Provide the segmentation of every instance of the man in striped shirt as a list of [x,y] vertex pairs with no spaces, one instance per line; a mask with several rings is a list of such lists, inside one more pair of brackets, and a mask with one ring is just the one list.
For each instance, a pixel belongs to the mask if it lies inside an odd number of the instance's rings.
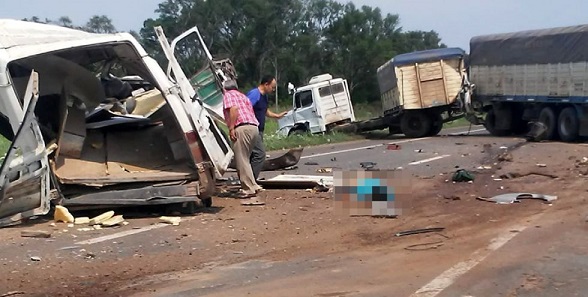
[[[225,121],[229,129],[230,138],[233,143],[233,150],[235,154],[235,161],[242,189],[242,198],[254,198],[257,193],[264,189],[258,185],[254,176],[250,161],[253,148],[256,143],[261,141],[258,129],[259,124],[250,101],[245,95],[238,91],[236,82],[232,80],[224,82],[223,110]],[[258,205],[262,202],[256,203],[249,203]]]

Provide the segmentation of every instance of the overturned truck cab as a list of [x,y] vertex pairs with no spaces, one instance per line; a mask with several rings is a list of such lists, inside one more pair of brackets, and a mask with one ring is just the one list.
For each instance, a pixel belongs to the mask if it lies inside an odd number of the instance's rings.
[[0,169],[0,226],[9,225],[27,217],[46,214],[50,209],[50,201],[72,207],[87,207],[168,204],[183,204],[210,205],[215,188],[215,178],[223,175],[233,156],[233,152],[182,71],[161,28],[155,28],[159,40],[167,57],[170,71],[166,74],[130,34],[96,34],[50,25],[10,20],[0,20],[0,134],[0,152],[3,156]]

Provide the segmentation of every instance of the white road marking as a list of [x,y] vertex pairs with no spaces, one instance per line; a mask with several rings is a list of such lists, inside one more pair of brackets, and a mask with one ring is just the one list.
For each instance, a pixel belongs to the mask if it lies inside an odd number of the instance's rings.
[[[514,228],[510,228],[504,233],[493,239],[488,246],[473,253],[468,260],[459,263],[450,268],[414,293],[409,297],[434,297],[453,284],[458,278],[466,273],[481,262],[493,252],[497,250],[503,246],[517,235],[526,229],[528,225],[520,226]],[[512,230],[516,230],[519,232],[512,232]]]
[[450,157],[450,155],[441,155],[443,156],[439,156],[426,159],[409,163],[409,165],[417,165],[430,162],[433,161],[448,157]]
[[[304,156],[299,159],[305,159],[309,158],[318,157],[335,154],[345,153],[355,151],[374,148],[384,146],[389,144],[378,144],[376,145],[367,146],[356,148],[348,149],[330,152],[317,154],[308,156]],[[393,142],[388,143],[390,144],[398,144],[412,142],[429,139],[432,137],[424,137],[426,138],[421,138],[404,140]]]
[[[127,236],[141,233],[157,229],[168,226],[174,226],[169,224],[163,223],[156,224],[131,230],[123,231],[116,233],[95,238],[74,243],[77,245],[89,245],[98,243],[110,240]],[[193,220],[198,217],[192,217],[184,218],[182,217],[181,221],[184,222]]]
[[[303,156],[299,159],[307,159],[316,157],[320,157],[330,155],[344,153],[361,150],[374,148],[384,146],[389,144],[379,144],[375,145],[367,146],[362,147],[342,150],[323,153],[316,154],[307,156]],[[402,140],[388,143],[390,144],[397,144],[415,142],[430,139],[433,137],[425,137],[421,138]],[[449,134],[448,135],[452,136],[456,136],[467,132],[467,130],[465,131]],[[469,132],[477,132],[484,131],[487,129],[476,129]]]
[[110,240],[140,233],[168,226],[168,224],[157,224],[136,229],[125,231],[120,232],[112,234],[91,239],[78,242],[74,243],[77,245],[87,245],[94,244]]

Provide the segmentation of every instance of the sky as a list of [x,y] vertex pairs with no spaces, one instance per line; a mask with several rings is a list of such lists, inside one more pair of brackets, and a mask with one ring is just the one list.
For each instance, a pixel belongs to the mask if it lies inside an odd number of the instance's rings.
[[[451,47],[460,47],[468,51],[470,38],[480,35],[583,24],[588,24],[588,0],[470,0],[353,0],[356,6],[367,5],[380,8],[383,13],[399,14],[400,24],[404,30],[434,30],[439,33],[444,43]],[[0,18],[10,18],[21,19],[26,17],[37,16],[41,18],[57,19],[62,16],[69,16],[75,24],[83,24],[93,15],[108,15],[118,30],[139,30],[143,25],[144,19],[157,17],[154,11],[162,0],[102,0],[98,1],[70,0],[3,0],[0,12]]]

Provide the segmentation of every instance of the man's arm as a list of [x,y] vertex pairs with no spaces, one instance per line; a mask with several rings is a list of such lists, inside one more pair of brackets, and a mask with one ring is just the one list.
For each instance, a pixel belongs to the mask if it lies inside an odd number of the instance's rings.
[[282,112],[282,113],[277,114],[273,112],[268,108],[266,112],[266,116],[271,118],[278,119],[282,118],[288,112],[286,111]]
[[238,114],[238,107],[234,106],[229,109],[229,118],[227,124],[229,131],[234,130],[235,128],[235,123],[237,122]]

